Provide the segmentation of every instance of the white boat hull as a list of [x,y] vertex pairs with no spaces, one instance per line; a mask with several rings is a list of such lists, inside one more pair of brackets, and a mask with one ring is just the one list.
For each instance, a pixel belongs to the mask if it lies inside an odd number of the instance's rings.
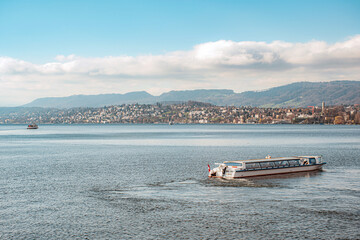
[[224,175],[225,176],[215,176],[218,177],[231,179],[234,178],[242,178],[259,176],[263,176],[279,174],[293,173],[300,172],[305,172],[310,171],[321,170],[323,164],[319,164],[315,165],[305,166],[294,167],[278,168],[274,169],[258,170],[238,171],[239,172],[233,171],[226,171]]

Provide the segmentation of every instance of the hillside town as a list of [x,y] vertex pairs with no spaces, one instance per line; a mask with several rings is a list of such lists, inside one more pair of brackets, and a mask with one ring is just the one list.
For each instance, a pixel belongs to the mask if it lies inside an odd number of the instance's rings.
[[98,108],[78,108],[64,109],[42,108],[22,108],[15,111],[11,111],[0,113],[0,124],[28,124],[32,123],[43,124],[109,124],[113,123],[132,124],[360,124],[360,108],[359,104],[347,106],[325,106],[325,102],[320,106],[310,106],[306,108],[270,108],[223,106],[216,106],[206,103],[189,101],[185,103],[158,103],[153,105],[145,104],[133,104],[113,106],[109,106]]

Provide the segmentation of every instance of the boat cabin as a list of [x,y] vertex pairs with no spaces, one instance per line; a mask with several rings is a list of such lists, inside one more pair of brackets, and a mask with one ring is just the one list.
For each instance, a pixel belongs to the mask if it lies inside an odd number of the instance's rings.
[[223,164],[227,167],[239,170],[259,170],[279,168],[294,167],[309,165],[321,164],[321,157],[319,156],[300,156],[302,157],[284,158],[278,158],[270,159],[272,158],[262,159],[245,160],[233,161],[225,161]]

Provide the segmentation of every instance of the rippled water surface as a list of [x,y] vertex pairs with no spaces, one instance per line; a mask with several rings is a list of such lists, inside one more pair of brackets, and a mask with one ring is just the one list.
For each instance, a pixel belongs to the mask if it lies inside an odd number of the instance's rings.
[[[43,125],[37,130],[27,130],[25,125],[0,125],[0,239],[198,239],[360,239],[360,126],[292,125],[75,125]],[[262,158],[269,154],[273,156],[322,155],[327,164],[322,172],[316,172],[247,179],[225,180],[207,178],[207,164],[237,159]]]

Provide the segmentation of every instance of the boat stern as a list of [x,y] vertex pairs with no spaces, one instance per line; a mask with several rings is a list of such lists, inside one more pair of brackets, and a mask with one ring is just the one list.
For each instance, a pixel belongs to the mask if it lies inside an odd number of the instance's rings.
[[226,178],[234,178],[236,174],[236,171],[241,170],[245,167],[244,166],[242,163],[234,163],[231,162],[227,163],[222,163],[220,164],[218,163],[219,166],[210,170],[210,167],[209,170],[209,177]]
[[224,164],[218,164],[219,166],[214,168],[210,170],[210,166],[209,169],[209,175],[207,176],[212,177],[218,177],[222,178],[225,173],[226,169],[226,165]]

